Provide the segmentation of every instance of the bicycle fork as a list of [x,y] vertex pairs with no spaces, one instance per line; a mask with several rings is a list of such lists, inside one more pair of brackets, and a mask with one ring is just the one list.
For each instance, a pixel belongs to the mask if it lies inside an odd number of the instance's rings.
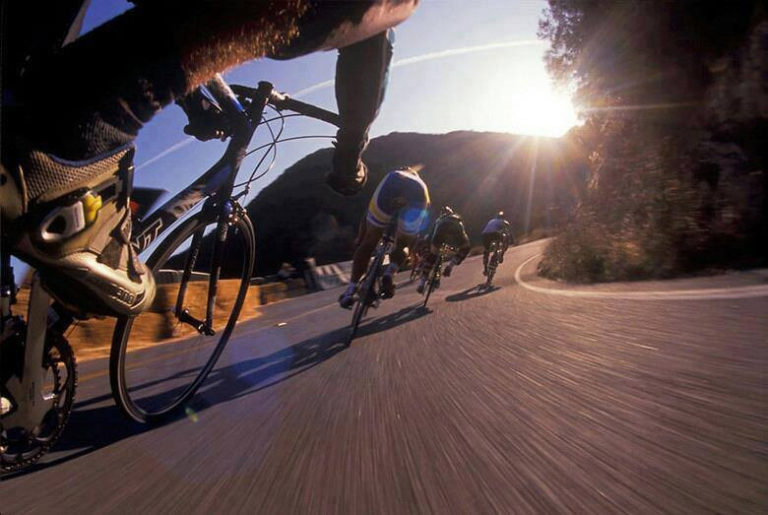
[[230,201],[225,205],[224,216],[220,216],[216,225],[211,271],[208,280],[208,294],[206,308],[205,321],[195,318],[184,305],[184,299],[186,295],[187,286],[190,280],[201,249],[204,237],[205,225],[194,233],[185,265],[176,304],[176,313],[180,322],[190,325],[201,334],[208,336],[215,335],[213,324],[215,305],[224,251],[230,225],[237,219],[237,206]]

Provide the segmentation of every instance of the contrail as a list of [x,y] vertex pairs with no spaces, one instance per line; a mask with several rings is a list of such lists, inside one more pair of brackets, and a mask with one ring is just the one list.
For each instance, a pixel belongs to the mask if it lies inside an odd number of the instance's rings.
[[[518,40],[463,47],[424,54],[417,56],[406,58],[392,63],[391,68],[411,65],[428,61],[461,55],[495,50],[505,48],[510,48],[528,46],[537,46],[544,45],[545,42],[538,40]],[[195,139],[191,137],[177,143],[141,164],[136,167],[136,170],[143,168],[187,145]],[[296,91],[289,95],[294,98],[299,98],[319,90],[333,86],[335,81],[332,79],[317,83],[306,88]]]
[[[500,49],[527,46],[537,46],[544,45],[545,42],[538,40],[518,40],[463,47],[424,54],[408,58],[393,62],[391,66],[393,68],[454,56]],[[335,80],[331,79],[313,85],[290,94],[291,97],[296,98],[304,96],[327,87],[333,86]]]
[[453,56],[487,51],[499,49],[526,46],[537,46],[544,45],[545,42],[537,40],[519,40],[464,47],[430,53],[395,61],[392,66],[397,67]]
[[191,136],[173,145],[146,161],[135,167],[135,171],[145,167],[170,154],[186,146],[190,143],[196,139]]

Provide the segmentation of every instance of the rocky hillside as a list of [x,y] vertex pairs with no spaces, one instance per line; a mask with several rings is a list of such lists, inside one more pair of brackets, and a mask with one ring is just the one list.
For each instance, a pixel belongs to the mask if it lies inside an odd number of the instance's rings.
[[330,166],[332,149],[323,149],[301,159],[261,192],[247,208],[257,230],[257,274],[271,274],[283,263],[314,256],[319,264],[350,259],[357,228],[373,191],[386,172],[399,166],[420,164],[424,166],[421,175],[429,187],[433,206],[450,205],[464,216],[473,243],[479,243],[479,234],[484,223],[499,209],[506,211],[518,237],[537,230],[553,228],[564,221],[572,210],[585,186],[588,172],[586,158],[570,138],[537,138],[495,133],[455,132],[441,135],[394,133],[372,140],[364,156],[370,171],[369,182],[363,192],[352,198],[339,197],[325,186],[324,177]]

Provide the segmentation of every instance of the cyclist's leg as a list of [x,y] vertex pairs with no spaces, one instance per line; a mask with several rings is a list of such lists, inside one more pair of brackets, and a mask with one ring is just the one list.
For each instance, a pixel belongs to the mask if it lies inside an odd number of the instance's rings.
[[351,275],[352,284],[358,282],[365,272],[369,261],[383,233],[383,228],[374,225],[366,221],[366,228],[364,236],[355,250],[353,257],[353,263]]
[[386,227],[392,218],[393,214],[387,202],[390,176],[388,175],[381,181],[370,200],[366,217],[361,223],[356,243],[356,248],[354,253],[350,283],[345,291],[339,298],[340,305],[345,308],[351,307],[353,303],[353,298],[357,284],[365,272],[373,252]]
[[500,261],[498,262],[502,263],[505,255],[509,247],[509,239],[506,235],[502,234],[501,236],[502,246],[502,251],[500,255]]
[[364,221],[364,228],[358,238],[358,242],[354,252],[350,282],[345,291],[340,295],[339,300],[340,305],[344,308],[351,308],[354,303],[354,296],[356,289],[358,283],[364,274],[367,268],[374,250],[383,232],[383,228],[374,225],[367,221]]
[[394,296],[395,289],[394,284],[394,276],[403,266],[407,258],[406,247],[410,248],[415,238],[415,233],[411,234],[398,232],[396,239],[394,250],[390,254],[390,262],[388,266],[385,270],[382,277],[382,292],[385,298],[390,298]]
[[487,275],[487,268],[489,257],[490,250],[490,246],[493,240],[493,233],[484,233],[482,235],[484,251],[483,252],[483,275]]
[[[117,151],[134,141],[139,129],[163,107],[223,69],[257,57],[276,54],[280,49],[297,52],[291,45],[300,43],[305,52],[351,45],[386,30],[409,15],[416,2],[351,2],[344,4],[297,0],[285,3],[280,10],[265,2],[147,2],[98,28],[52,55],[33,57],[24,73],[19,107],[9,115],[25,143],[10,159],[14,169],[21,162],[26,175],[14,177],[25,206],[40,200],[27,194],[35,188],[24,188],[24,181],[40,184],[44,191],[49,190],[51,172],[68,184],[81,185],[73,176],[90,183],[101,177]],[[125,199],[117,198],[117,217],[96,216],[93,232],[99,243],[83,249],[73,243],[64,253],[75,258],[70,268],[66,260],[45,261],[46,249],[37,248],[26,257],[53,270],[73,268],[68,277],[77,285],[99,276],[99,284],[90,284],[96,310],[109,298],[99,287],[106,281],[110,291],[132,299],[143,298],[129,306],[113,305],[105,314],[132,314],[148,305],[155,287],[127,244],[130,228]],[[83,275],[73,272],[84,255],[91,261],[91,273]],[[45,161],[63,158],[70,169],[46,166]],[[99,258],[109,253],[107,265]],[[202,19],[207,30],[198,30]],[[53,202],[63,204],[63,195]],[[32,155],[33,151],[42,152],[42,157]],[[105,165],[88,168],[94,162]],[[124,173],[115,168],[113,175]]]
[[437,260],[437,255],[440,248],[433,243],[431,243],[423,261],[422,272],[420,280],[416,290],[420,293],[423,293],[426,283]]
[[[63,48],[54,55],[35,57],[26,71],[23,86],[27,137],[34,138],[37,148],[67,159],[87,158],[133,140],[141,126],[163,107],[225,69],[259,57],[290,58],[320,50],[349,47],[350,52],[359,52],[364,39],[375,39],[371,53],[383,54],[377,61],[387,60],[388,44],[375,37],[406,18],[415,6],[415,1],[380,0],[376,1],[322,2],[315,0],[284,1],[278,11],[271,2],[214,2],[146,2],[108,22]],[[367,117],[378,108],[379,92],[368,105],[349,108],[351,129],[362,131]],[[378,63],[378,71],[366,69],[366,73],[381,75],[387,71]],[[198,29],[203,22],[206,30]]]

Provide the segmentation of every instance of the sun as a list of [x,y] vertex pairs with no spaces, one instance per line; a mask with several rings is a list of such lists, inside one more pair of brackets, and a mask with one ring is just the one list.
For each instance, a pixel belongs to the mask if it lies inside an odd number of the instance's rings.
[[543,89],[529,91],[513,99],[509,114],[510,132],[541,136],[560,137],[579,122],[570,98],[566,95],[557,93],[551,90]]
[[571,128],[579,124],[578,116],[568,93],[557,91],[548,76],[538,69],[513,75],[503,75],[494,80],[489,80],[485,89],[485,96],[493,100],[484,110],[487,124],[491,130],[527,135],[558,137],[563,135]]

